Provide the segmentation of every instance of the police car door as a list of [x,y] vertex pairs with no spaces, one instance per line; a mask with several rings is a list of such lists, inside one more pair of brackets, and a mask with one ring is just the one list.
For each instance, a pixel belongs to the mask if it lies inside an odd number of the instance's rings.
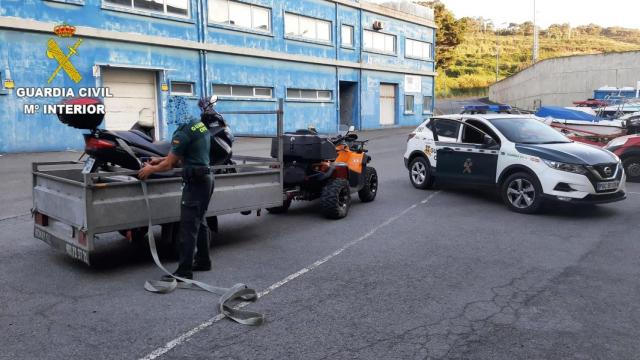
[[[499,145],[496,141],[497,136],[487,134],[485,130],[491,131],[485,125],[476,120],[469,120],[469,123],[453,120],[458,123],[458,136],[454,142],[449,138],[442,138],[439,134],[436,140],[437,162],[436,175],[444,183],[450,182],[480,185],[491,185],[495,184]],[[443,126],[435,124],[436,129]],[[445,128],[451,124],[444,124]],[[436,130],[436,134],[441,133]]]

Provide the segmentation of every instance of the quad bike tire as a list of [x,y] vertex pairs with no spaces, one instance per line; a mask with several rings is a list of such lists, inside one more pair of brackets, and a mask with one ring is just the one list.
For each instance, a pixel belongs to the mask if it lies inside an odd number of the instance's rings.
[[351,203],[351,197],[349,184],[347,180],[343,179],[332,179],[323,187],[321,197],[321,204],[323,213],[327,218],[334,219],[340,219],[347,216]]
[[378,190],[378,177],[376,169],[372,167],[367,167],[365,173],[364,180],[365,182],[363,187],[358,193],[359,198],[363,202],[371,202],[376,198]]
[[289,199],[284,201],[282,206],[276,207],[267,208],[267,211],[272,214],[283,214],[287,212],[292,202],[293,201]]

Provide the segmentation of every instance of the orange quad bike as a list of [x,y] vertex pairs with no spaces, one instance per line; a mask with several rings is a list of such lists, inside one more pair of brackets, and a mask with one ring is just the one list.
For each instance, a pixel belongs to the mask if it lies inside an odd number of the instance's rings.
[[[271,213],[275,214],[287,212],[293,200],[303,200],[308,201],[319,199],[323,214],[327,217],[333,219],[344,218],[348,214],[351,204],[351,192],[357,192],[361,202],[370,202],[375,199],[378,191],[378,176],[375,168],[369,165],[371,158],[367,153],[366,144],[369,140],[359,140],[352,125],[348,130],[343,128],[335,138],[319,134],[313,129],[285,133],[283,138],[284,174],[284,201],[282,206],[266,209]],[[271,152],[275,158],[277,152],[277,139],[273,140]]]

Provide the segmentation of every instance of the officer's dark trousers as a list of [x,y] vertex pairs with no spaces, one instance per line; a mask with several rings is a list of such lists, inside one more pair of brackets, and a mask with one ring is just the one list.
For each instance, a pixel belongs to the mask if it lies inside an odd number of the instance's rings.
[[196,261],[205,263],[210,262],[209,251],[209,238],[210,234],[205,217],[210,199],[213,192],[213,180],[212,175],[206,175],[187,178],[183,178],[183,187],[181,203],[180,230],[179,257],[179,266],[177,272],[181,274],[190,274],[192,271],[192,266],[194,259],[194,251],[197,245]]

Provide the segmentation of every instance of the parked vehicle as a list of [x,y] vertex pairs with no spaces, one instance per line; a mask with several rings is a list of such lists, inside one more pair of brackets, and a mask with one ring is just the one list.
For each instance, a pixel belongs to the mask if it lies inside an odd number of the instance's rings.
[[607,203],[625,199],[625,176],[620,159],[613,153],[596,147],[572,141],[549,126],[533,118],[520,115],[490,114],[470,115],[449,115],[428,119],[409,135],[404,160],[409,173],[410,180],[414,187],[424,189],[432,187],[435,182],[440,185],[456,184],[470,186],[486,186],[498,190],[506,206],[511,210],[522,213],[534,213],[539,211],[545,199],[573,203]]
[[614,153],[620,157],[629,181],[640,182],[640,135],[629,135],[614,139],[606,145],[605,149]]
[[[287,212],[293,200],[312,200],[320,198],[323,213],[327,218],[338,219],[347,216],[351,203],[351,192],[357,192],[361,201],[368,202],[375,200],[378,189],[378,176],[375,168],[368,165],[372,159],[367,153],[366,144],[369,140],[358,140],[358,136],[353,132],[355,128],[351,127],[334,137],[320,135],[314,130],[299,130],[293,133],[285,133],[283,138],[284,180],[284,201],[282,206],[266,209],[272,213],[282,213]],[[276,155],[277,145],[275,138],[272,144],[272,156]]]
[[[76,128],[90,130],[90,133],[83,134],[85,141],[85,152],[89,157],[86,162],[85,172],[94,172],[101,168],[106,169],[110,164],[133,170],[139,169],[142,160],[146,158],[167,156],[171,148],[170,142],[164,141],[154,141],[151,135],[153,131],[153,124],[146,124],[142,118],[128,131],[114,131],[97,128],[102,122],[104,115],[76,115],[59,113],[58,116],[61,122]],[[208,128],[211,135],[211,165],[231,165],[232,148],[234,137],[222,116],[214,108],[217,98],[215,96],[209,99],[204,99],[199,102],[201,110],[201,120]],[[69,105],[94,104],[101,103],[101,100],[93,98],[74,98],[62,102]]]
[[583,132],[596,135],[596,136],[615,137],[626,134],[624,123],[619,120],[610,120],[601,118],[593,114],[590,114],[583,111],[568,108],[552,106],[547,106],[539,108],[535,115],[546,120],[547,124],[564,132]]

